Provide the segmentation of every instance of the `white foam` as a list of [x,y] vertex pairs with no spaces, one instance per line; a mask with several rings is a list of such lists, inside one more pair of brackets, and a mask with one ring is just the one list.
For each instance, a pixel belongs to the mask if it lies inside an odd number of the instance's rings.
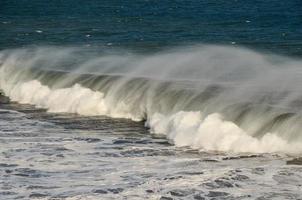
[[[247,152],[259,153],[280,152],[286,152],[291,153],[298,152],[302,152],[302,146],[298,143],[290,143],[273,133],[267,133],[261,138],[256,138],[251,136],[231,121],[224,120],[222,115],[218,113],[214,113],[204,117],[200,111],[190,112],[180,111],[172,115],[168,116],[158,113],[147,116],[146,126],[150,127],[151,133],[163,134],[177,146],[188,146],[196,149],[216,151]],[[37,107],[46,108],[50,112],[55,112],[76,113],[82,115],[105,115],[113,117],[117,117],[130,118],[134,120],[139,120],[132,116],[125,103],[121,102],[118,106],[113,108],[107,103],[103,93],[89,89],[77,84],[69,88],[56,89],[52,90],[35,79],[24,83],[20,83],[8,88],[9,90],[4,88],[4,92],[14,101],[26,104],[36,105]]]
[[293,153],[302,152],[301,143],[290,143],[273,133],[267,133],[261,138],[257,138],[253,137],[232,122],[224,120],[222,116],[218,113],[211,114],[203,118],[201,112],[184,112],[182,111],[170,116],[166,116],[156,113],[147,120],[146,125],[151,128],[151,132],[164,134],[177,146],[188,146],[197,149],[216,151],[246,152],[261,153],[282,152]]
[[124,102],[120,101],[117,105],[113,106],[110,105],[110,102],[106,102],[106,99],[104,98],[104,94],[98,91],[94,91],[88,88],[83,88],[80,84],[76,84],[69,88],[55,89],[51,90],[48,86],[42,85],[38,80],[33,80],[27,82],[15,84],[16,85],[6,85],[3,89],[6,95],[10,97],[11,100],[24,104],[30,104],[40,108],[45,108],[48,112],[61,113],[72,113],[89,116],[104,115],[116,118],[128,118],[133,120],[138,121],[142,120],[142,117],[131,114],[130,110]]
[[48,87],[43,85],[37,80],[26,82],[21,84],[17,84],[12,87],[11,90],[4,90],[6,94],[10,97],[12,101],[16,101],[25,104],[31,104],[41,108],[46,108],[50,112],[56,112],[75,113],[83,115],[107,115],[108,110],[104,102],[104,94],[100,92],[96,92],[89,89],[76,84],[73,87],[69,88],[58,89],[52,90]]

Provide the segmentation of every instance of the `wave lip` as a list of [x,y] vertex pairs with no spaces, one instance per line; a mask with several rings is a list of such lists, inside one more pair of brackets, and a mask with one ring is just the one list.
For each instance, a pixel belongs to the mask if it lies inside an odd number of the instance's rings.
[[137,55],[131,54],[101,55],[81,54],[84,50],[76,48],[60,48],[54,52],[47,48],[4,51],[0,53],[0,87],[11,100],[44,108],[51,112],[75,113],[82,115],[106,115],[111,117],[128,118],[138,121],[143,119],[152,133],[163,134],[177,146],[188,146],[196,149],[216,151],[265,153],[277,152],[292,153],[302,153],[301,118],[299,110],[302,106],[299,100],[302,93],[297,85],[300,80],[300,61],[274,56],[263,55],[246,49],[229,47],[203,46],[175,50],[152,55]]

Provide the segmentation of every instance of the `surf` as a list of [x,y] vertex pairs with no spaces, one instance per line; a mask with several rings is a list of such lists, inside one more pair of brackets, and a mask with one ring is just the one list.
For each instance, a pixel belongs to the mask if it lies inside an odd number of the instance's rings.
[[301,100],[302,90],[299,86],[301,81],[301,60],[255,51],[241,47],[206,45],[198,45],[167,50],[151,54],[139,54],[130,52],[126,50],[108,51],[103,49],[94,50],[78,47],[42,47],[5,50],[0,52],[0,87],[3,92],[10,100],[24,104],[32,104],[39,108],[45,108],[49,112],[56,112],[73,113],[90,116],[97,115],[104,115],[117,118],[127,118],[137,121],[144,121],[151,133],[166,135],[167,139],[177,146],[186,146],[196,149],[210,151],[268,153],[276,152],[298,154],[302,152],[301,117]]

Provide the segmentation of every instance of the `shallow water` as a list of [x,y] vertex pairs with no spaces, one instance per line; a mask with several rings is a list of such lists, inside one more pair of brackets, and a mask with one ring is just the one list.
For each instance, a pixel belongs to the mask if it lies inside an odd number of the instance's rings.
[[1,199],[143,199],[281,199],[297,199],[302,198],[302,167],[293,165],[286,165],[286,161],[292,158],[285,155],[263,154],[236,154],[216,152],[200,152],[183,148],[177,148],[169,143],[166,139],[148,133],[142,122],[134,122],[123,119],[115,119],[104,117],[86,117],[68,114],[52,114],[28,105],[10,104],[0,104],[1,129],[0,144],[0,151]]

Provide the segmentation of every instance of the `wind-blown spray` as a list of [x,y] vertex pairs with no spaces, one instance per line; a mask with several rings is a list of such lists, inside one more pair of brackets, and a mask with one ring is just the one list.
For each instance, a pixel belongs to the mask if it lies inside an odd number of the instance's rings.
[[222,46],[196,46],[194,47],[185,47],[149,55],[139,55],[127,52],[104,52],[98,53],[79,48],[47,47],[1,51],[0,56],[0,86],[4,93],[13,101],[34,105],[38,107],[46,108],[50,112],[58,112],[75,113],[83,115],[104,115],[121,118],[129,118],[135,120],[144,120],[152,133],[163,134],[177,146],[189,146],[197,149],[242,152],[255,152],[259,153],[272,152],[301,153],[302,149],[301,121],[302,91],[300,84],[302,80],[302,61],[287,58],[279,56],[262,54],[247,49]]

